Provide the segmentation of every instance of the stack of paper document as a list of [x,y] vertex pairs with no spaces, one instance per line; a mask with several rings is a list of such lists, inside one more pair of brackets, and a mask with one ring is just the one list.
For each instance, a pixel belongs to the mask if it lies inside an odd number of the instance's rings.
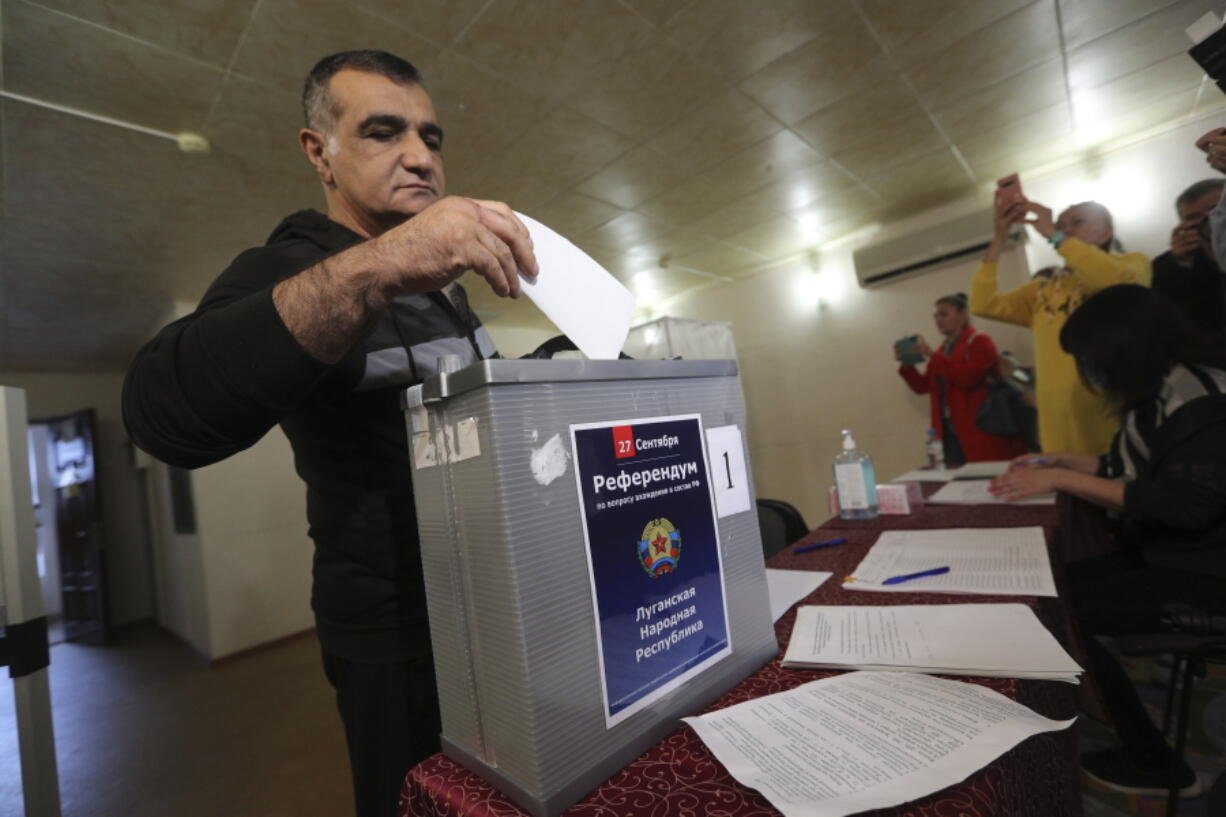
[[949,481],[926,501],[932,504],[966,504],[975,505],[992,504],[1015,505],[1053,505],[1056,501],[1056,494],[1050,493],[1037,495],[1018,500],[1006,500],[998,498],[988,490],[989,480],[985,479],[963,481],[959,480]]
[[[899,805],[933,793],[962,780],[1032,735],[1067,728],[1074,720],[1052,721],[981,685],[909,673],[852,672],[817,681],[685,720],[737,781],[762,793],[785,817],[837,817]],[[950,807],[949,813],[969,813],[969,808]]]
[[[882,532],[865,557],[843,584],[844,589],[884,592],[902,592],[978,593],[1008,595],[1057,596],[1042,527],[1033,526],[1012,528],[970,528],[888,531]],[[931,571],[948,566],[949,572],[886,585],[888,579]]]
[[1081,669],[1039,621],[1029,607],[1019,604],[957,604],[951,605],[849,606],[801,606],[784,661],[784,667],[905,671],[925,673],[1052,680],[1076,683]]
[[976,480],[991,479],[1004,473],[1009,469],[1010,461],[1005,459],[1000,461],[984,461],[965,464],[959,468],[938,470],[934,469],[919,469],[907,472],[890,479],[895,483],[918,481],[941,482],[948,482],[956,480]]

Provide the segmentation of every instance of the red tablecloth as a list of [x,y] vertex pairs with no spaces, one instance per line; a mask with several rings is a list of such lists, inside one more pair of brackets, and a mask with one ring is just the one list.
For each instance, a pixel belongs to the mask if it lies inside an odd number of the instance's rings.
[[[566,812],[569,817],[753,817],[779,814],[761,795],[736,783],[688,726],[682,726]],[[1075,729],[1033,736],[962,782],[904,806],[868,812],[875,817],[911,815],[962,817],[1080,815]],[[938,604],[968,601],[966,596],[924,593],[857,593],[843,589],[838,579],[857,566],[881,529],[897,527],[989,527],[1001,509],[955,507],[952,514],[933,506],[919,517],[888,517],[868,523],[825,524],[802,541],[845,535],[847,544],[796,555],[791,547],[771,558],[770,567],[830,571],[835,575],[803,602],[811,604]],[[477,775],[473,774],[440,753],[408,771],[399,807],[402,817],[523,817],[525,813]],[[779,664],[797,616],[795,606],[775,624],[781,650],[775,658],[713,704],[709,711],[791,688],[835,673],[785,669]],[[1048,717],[1064,719],[1076,714],[1075,687],[1059,682],[1004,679],[959,678],[994,689]],[[976,602],[1029,602],[1058,637],[1062,636],[1058,603],[1026,597],[976,595]],[[1053,508],[1003,508],[1020,513],[1010,525],[1046,524],[1050,541]],[[932,524],[891,525],[893,519]]]

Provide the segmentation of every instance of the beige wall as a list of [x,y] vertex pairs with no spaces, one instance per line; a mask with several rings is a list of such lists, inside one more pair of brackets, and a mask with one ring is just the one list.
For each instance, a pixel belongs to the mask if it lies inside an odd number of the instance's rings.
[[121,374],[69,374],[0,372],[0,384],[26,390],[29,419],[35,420],[93,408],[97,415],[96,466],[106,542],[106,565],[109,597],[108,606],[112,625],[152,616],[154,611],[150,560],[150,546],[145,523],[143,476],[133,467],[120,413]]
[[[855,245],[896,236],[987,205],[991,196],[986,188],[982,195],[881,228],[873,235],[822,250],[813,262],[806,258],[745,280],[684,295],[658,306],[656,313],[711,320],[732,321],[747,404],[749,443],[758,495],[792,501],[813,525],[827,517],[825,491],[831,480],[831,458],[837,453],[840,428],[853,428],[858,443],[873,455],[881,480],[921,464],[924,433],[929,425],[927,399],[912,394],[897,375],[890,347],[895,338],[918,330],[932,341],[931,302],[944,293],[967,290],[976,263],[972,261],[869,290],[858,287],[851,257]],[[1191,147],[1196,136],[1221,123],[1206,118],[1147,141],[1056,172],[1021,175],[1027,196],[1057,209],[1078,201],[1097,198],[1115,213],[1117,234],[1129,249],[1155,255],[1164,251],[1174,221],[1173,199],[1186,185],[1214,174],[1205,167],[1202,155]],[[1028,271],[1057,261],[1054,251],[1033,239],[1002,262],[1001,287],[1021,285]],[[1032,357],[1027,331],[991,321],[977,321],[977,327],[1028,362]]]

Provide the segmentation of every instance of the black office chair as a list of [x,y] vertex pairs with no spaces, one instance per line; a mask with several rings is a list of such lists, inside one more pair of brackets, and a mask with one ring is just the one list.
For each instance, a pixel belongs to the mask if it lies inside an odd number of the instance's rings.
[[[1141,657],[1172,655],[1173,662],[1164,711],[1163,734],[1171,734],[1172,717],[1174,713],[1174,749],[1177,759],[1182,763],[1186,747],[1192,691],[1197,678],[1205,678],[1207,663],[1226,663],[1226,621],[1193,606],[1168,604],[1166,617],[1170,622],[1173,632],[1120,636],[1115,639],[1116,648],[1124,655]],[[1166,817],[1176,817],[1180,792],[1177,785],[1169,790]],[[1215,784],[1213,790],[1217,799],[1222,799],[1221,787]],[[1177,712],[1175,706],[1177,693],[1179,697]],[[1211,809],[1208,813],[1212,815],[1220,813]]]
[[764,558],[768,559],[811,531],[798,509],[786,501],[758,498],[756,501]]

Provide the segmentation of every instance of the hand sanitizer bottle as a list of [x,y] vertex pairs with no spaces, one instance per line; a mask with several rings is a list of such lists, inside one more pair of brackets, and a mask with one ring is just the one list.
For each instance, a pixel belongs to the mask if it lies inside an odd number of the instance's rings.
[[873,519],[879,514],[879,508],[876,489],[875,469],[870,456],[865,452],[858,450],[849,430],[843,430],[842,453],[834,458],[834,470],[840,509],[840,517],[844,519]]

